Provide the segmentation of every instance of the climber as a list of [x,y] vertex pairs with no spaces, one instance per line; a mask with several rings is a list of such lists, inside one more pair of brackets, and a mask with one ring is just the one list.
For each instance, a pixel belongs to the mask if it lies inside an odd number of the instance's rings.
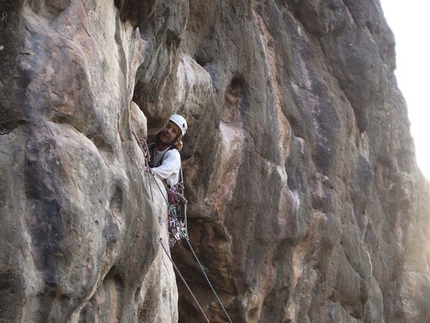
[[164,180],[169,188],[175,186],[181,179],[181,159],[179,151],[181,150],[183,145],[182,138],[185,134],[187,129],[187,122],[181,115],[173,114],[170,119],[166,127],[157,134],[155,142],[148,145],[150,156],[149,166],[158,177]]

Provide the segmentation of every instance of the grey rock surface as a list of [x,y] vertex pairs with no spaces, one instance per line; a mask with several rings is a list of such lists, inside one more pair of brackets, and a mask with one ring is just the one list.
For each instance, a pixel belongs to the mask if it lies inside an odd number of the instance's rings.
[[[181,282],[176,283],[172,265],[159,240],[167,241],[167,210],[162,183],[145,172],[144,156],[132,132],[141,137],[154,134],[163,127],[171,113],[179,112],[187,118],[189,127],[182,152],[188,208],[190,241],[233,322],[379,322],[428,322],[430,318],[430,187],[417,168],[406,105],[395,80],[395,43],[378,1],[368,0],[237,1],[153,0],[26,1],[0,2],[0,100],[0,322],[204,322],[196,304]],[[211,322],[227,322],[226,317],[184,240],[169,251]]]

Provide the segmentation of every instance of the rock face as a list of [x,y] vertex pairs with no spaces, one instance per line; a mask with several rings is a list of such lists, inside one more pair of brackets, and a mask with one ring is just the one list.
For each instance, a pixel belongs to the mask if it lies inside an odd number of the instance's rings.
[[394,38],[384,19],[378,0],[208,1],[184,0],[42,1],[0,2],[1,21],[0,66],[0,237],[0,322],[204,322],[197,305],[182,283],[176,283],[169,252],[212,323],[228,321],[185,240],[165,252],[167,237],[165,191],[161,182],[145,172],[144,158],[132,131],[142,137],[156,133],[174,111],[187,117],[189,126],[182,153],[188,208],[190,242],[233,322],[391,322],[430,322],[430,187],[417,168],[405,103],[395,83]]

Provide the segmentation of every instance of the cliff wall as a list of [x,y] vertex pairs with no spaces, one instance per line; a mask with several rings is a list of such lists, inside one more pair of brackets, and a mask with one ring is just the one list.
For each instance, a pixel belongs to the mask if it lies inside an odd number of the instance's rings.
[[145,172],[144,157],[131,131],[143,138],[160,130],[173,111],[186,116],[189,126],[182,153],[188,208],[190,241],[233,322],[420,322],[430,322],[430,189],[416,165],[406,106],[395,80],[395,42],[377,0],[267,0],[263,1],[131,0],[18,0],[0,3],[1,20],[0,67],[0,322],[203,322],[197,305],[180,281],[176,282],[169,252],[212,323],[228,321],[186,243],[180,242],[167,252],[162,249],[168,238],[165,193],[161,182]]

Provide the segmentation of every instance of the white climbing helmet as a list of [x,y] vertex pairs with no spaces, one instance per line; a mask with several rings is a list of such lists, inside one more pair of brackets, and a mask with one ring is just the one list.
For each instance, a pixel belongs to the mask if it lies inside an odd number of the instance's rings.
[[180,129],[181,131],[182,136],[184,136],[187,130],[187,123],[185,119],[185,118],[180,115],[176,114],[174,114],[170,117],[170,121],[174,122]]

